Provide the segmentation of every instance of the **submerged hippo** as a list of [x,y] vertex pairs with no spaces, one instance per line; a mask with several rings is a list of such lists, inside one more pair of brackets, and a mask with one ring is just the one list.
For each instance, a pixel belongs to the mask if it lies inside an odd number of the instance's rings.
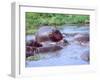
[[62,47],[58,46],[54,45],[56,46],[43,47],[39,48],[38,52],[44,53],[51,52],[55,52],[60,50],[63,49]]
[[26,57],[33,56],[35,52],[36,54],[38,52],[38,48],[43,46],[42,45],[42,44],[39,43],[34,40],[29,40],[31,41],[26,42]]
[[84,43],[89,41],[89,34],[79,34],[75,36],[74,39],[75,40],[80,42],[84,42]]
[[90,58],[89,51],[84,52],[81,56],[80,56],[82,60],[89,62],[90,60]]
[[79,44],[85,46],[89,46],[89,42],[90,38],[89,40],[89,34],[79,34],[74,37],[74,41],[78,42]]

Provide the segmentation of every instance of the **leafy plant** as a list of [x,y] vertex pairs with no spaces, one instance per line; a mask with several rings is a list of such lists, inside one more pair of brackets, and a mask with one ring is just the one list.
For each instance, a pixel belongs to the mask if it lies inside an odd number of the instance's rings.
[[26,21],[25,20],[26,24],[26,34],[34,34],[37,30],[39,27],[43,25],[44,26],[45,25],[52,26],[50,25],[55,26],[59,26],[63,25],[67,24],[65,25],[70,24],[85,24],[89,23],[89,16],[87,15],[82,15],[68,14],[63,14],[49,13],[40,13],[30,12],[26,12],[25,16],[26,18],[25,17]]

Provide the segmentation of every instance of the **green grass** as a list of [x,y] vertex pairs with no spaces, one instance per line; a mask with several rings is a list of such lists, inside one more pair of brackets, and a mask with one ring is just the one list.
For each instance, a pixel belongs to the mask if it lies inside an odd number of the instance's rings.
[[39,55],[34,55],[36,56],[31,56],[26,59],[26,60],[31,61],[37,61],[41,59]]
[[72,14],[74,15],[70,14],[62,14],[48,13],[40,13],[30,12],[26,12],[25,16],[26,20],[26,34],[34,34],[37,30],[38,28],[45,25],[52,26],[57,26],[55,27],[59,26],[71,24],[77,24],[81,25],[82,23],[82,25],[87,24],[89,24],[89,16],[87,15],[78,15]]

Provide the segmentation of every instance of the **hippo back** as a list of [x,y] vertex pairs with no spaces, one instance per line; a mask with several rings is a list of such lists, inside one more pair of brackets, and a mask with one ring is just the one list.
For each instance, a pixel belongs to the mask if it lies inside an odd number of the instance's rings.
[[55,28],[51,26],[42,26],[44,27],[40,27],[37,32],[36,35],[36,41],[39,42],[43,42],[51,40],[49,39],[49,35],[54,29],[55,31]]

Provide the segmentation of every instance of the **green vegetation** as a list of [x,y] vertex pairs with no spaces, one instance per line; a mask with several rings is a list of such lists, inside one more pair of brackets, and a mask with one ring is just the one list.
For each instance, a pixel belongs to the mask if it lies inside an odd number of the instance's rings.
[[33,55],[35,56],[31,56],[26,59],[29,61],[33,61],[34,60],[35,61],[40,60],[40,56],[38,55]]
[[72,14],[74,15],[70,14],[62,14],[48,13],[40,13],[30,12],[26,12],[25,16],[26,18],[26,34],[34,34],[37,30],[38,28],[45,25],[52,26],[58,26],[72,24],[89,24],[89,16],[87,15],[78,15]]

